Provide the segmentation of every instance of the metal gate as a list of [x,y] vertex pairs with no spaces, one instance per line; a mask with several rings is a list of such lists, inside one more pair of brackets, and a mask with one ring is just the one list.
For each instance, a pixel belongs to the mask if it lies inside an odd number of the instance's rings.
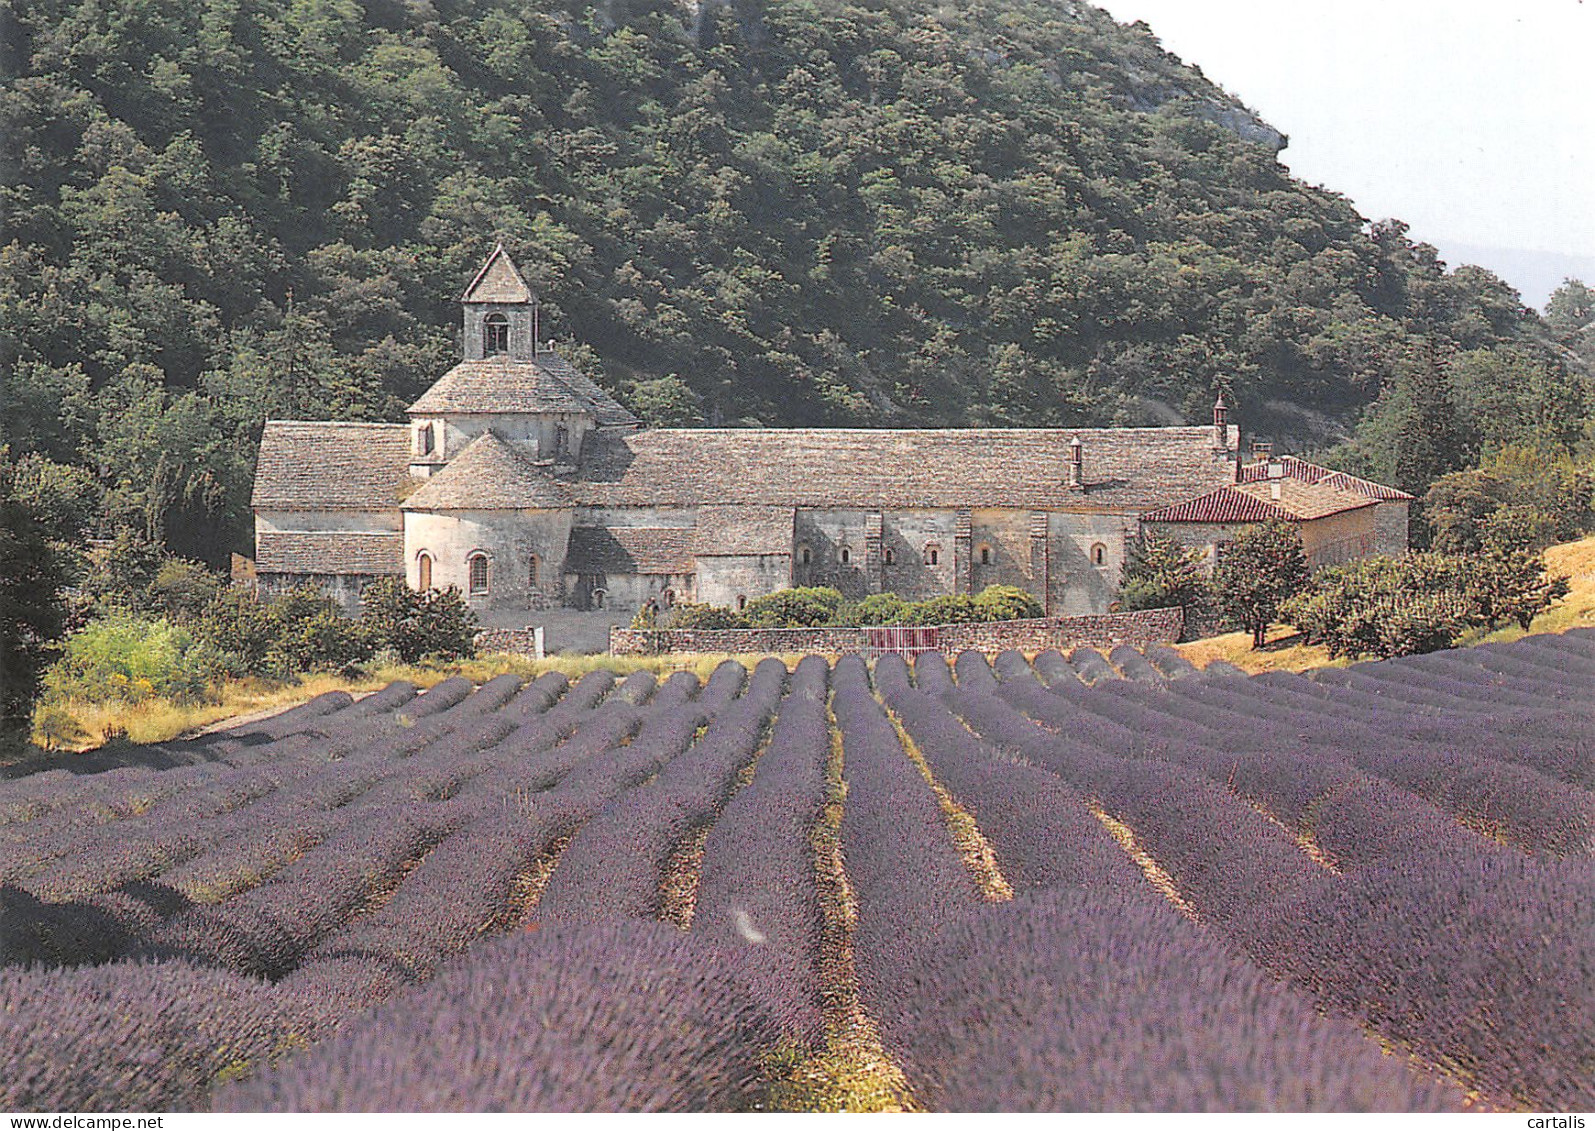
[[939,626],[882,626],[884,627],[865,627],[866,641],[865,653],[867,658],[873,660],[884,654],[897,654],[909,657],[915,657],[926,652],[941,652],[941,630]]

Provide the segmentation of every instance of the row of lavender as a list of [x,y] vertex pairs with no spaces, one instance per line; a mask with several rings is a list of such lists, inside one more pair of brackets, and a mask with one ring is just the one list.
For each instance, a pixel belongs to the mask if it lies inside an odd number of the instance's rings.
[[[426,1058],[450,1079],[375,1106],[562,1107],[693,1107],[743,1102],[761,1078],[759,1056],[817,1017],[807,977],[756,987],[714,946],[632,917],[658,914],[659,870],[690,829],[708,824],[753,758],[787,685],[785,667],[771,660],[752,673],[724,664],[701,689],[694,677],[588,675],[567,691],[561,679],[443,684],[422,696],[398,685],[357,704],[332,696],[249,731],[151,754],[171,767],[27,778],[0,790],[0,831],[6,838],[0,1029],[6,1051],[0,1106],[81,1109],[203,1106],[216,1079],[247,1073],[329,1033],[412,1033],[418,1011],[454,1033],[435,1032]],[[293,1070],[335,1090],[337,1108],[362,1106],[353,1084],[290,1059],[281,1073],[218,1098],[242,1106],[315,1106],[310,1093],[289,1098]],[[701,906],[761,889],[738,842],[719,846],[707,838]],[[795,675],[792,697],[823,737],[824,662],[812,660]],[[800,709],[782,712],[792,763],[814,748]],[[390,998],[399,1025],[349,1025],[358,1012]],[[509,980],[524,991],[483,1012],[468,1004]],[[534,911],[536,874],[563,849],[562,863]],[[413,1074],[357,1071],[352,1078],[372,1084],[414,1079]],[[572,955],[591,965],[592,978],[571,979]],[[531,925],[541,929],[483,943],[483,936]],[[509,1056],[496,1076],[479,1063],[482,1056]],[[595,1076],[594,1057],[623,1070]],[[542,1018],[540,1034],[523,1031],[526,1018]],[[754,806],[770,789],[740,791]]]
[[[701,690],[691,676],[541,681],[391,689],[357,705],[333,696],[248,731],[152,753],[172,769],[37,776],[0,789],[0,833],[9,845],[0,913],[11,958],[87,963],[132,954],[140,961],[48,971],[0,969],[0,1027],[11,1049],[0,1104],[60,1107],[201,1106],[210,1084],[325,1036],[311,1052],[219,1093],[218,1104],[246,1109],[711,1108],[759,1104],[772,1062],[817,1048],[830,1001],[813,835],[828,799],[827,665],[812,657],[789,676],[779,664],[722,667]],[[1587,712],[1566,689],[1595,648],[1577,636],[1448,658],[1447,671],[1391,664],[1292,682],[1193,675],[1157,653],[1155,679],[1124,656],[1062,658],[960,657],[956,679],[940,659],[878,664],[874,691],[857,659],[837,666],[833,703],[848,771],[841,841],[857,914],[850,947],[863,1004],[924,1103],[956,1107],[1414,1109],[1456,1106],[1458,1092],[1379,1054],[1353,1023],[1320,1019],[1313,1002],[1384,1033],[1505,1102],[1587,1102],[1589,936]],[[935,795],[902,747],[892,715],[939,783],[977,820],[1018,899],[990,904],[956,851]],[[1110,822],[1162,868],[1192,924],[1151,888],[1107,830]],[[1525,778],[1491,774],[1503,766],[1538,774],[1549,823],[1504,805]],[[26,1043],[28,1029],[64,1015],[82,1019],[48,1050]],[[1553,910],[1552,926],[1518,947],[1506,934]],[[1534,768],[1516,747],[1525,733],[1552,751]],[[1465,917],[1445,903],[1447,889],[1475,900]],[[1492,732],[1517,758],[1489,757]],[[540,899],[532,879],[558,859]],[[77,864],[83,842],[107,863]],[[1550,986],[1574,1002],[1555,1014]]]
[[[988,764],[1009,758],[1048,772],[1100,808],[1155,863],[1189,913],[1235,954],[1472,1085],[1496,1102],[1579,1107],[1595,1102],[1588,1066],[1595,1061],[1595,865],[1590,855],[1592,723],[1587,693],[1595,663],[1595,640],[1575,635],[1301,677],[1183,680],[1126,694],[1122,684],[1086,688],[1053,657],[999,657],[995,674],[978,655],[960,657],[956,679],[932,661],[919,665],[917,695],[902,716],[911,732],[933,716],[925,696],[949,706],[963,725],[925,738],[926,753],[979,743]],[[997,840],[997,859],[1023,860],[1022,836],[1006,845],[990,805],[948,764],[949,785]]]

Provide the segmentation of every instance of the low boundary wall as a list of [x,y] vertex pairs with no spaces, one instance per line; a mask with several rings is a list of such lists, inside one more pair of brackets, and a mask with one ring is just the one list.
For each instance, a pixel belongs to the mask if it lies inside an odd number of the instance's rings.
[[542,625],[524,629],[486,629],[478,632],[473,640],[478,653],[507,653],[521,655],[536,659],[544,659],[544,631]]
[[[1149,644],[1178,642],[1183,628],[1183,609],[1176,607],[1146,611],[934,626],[938,637],[937,650],[950,656],[971,649],[993,654],[1009,649],[1029,652],[1085,646],[1108,647],[1125,644],[1142,649]],[[610,630],[610,652],[616,655],[656,655],[672,653],[787,654],[848,654],[873,652],[866,628],[837,627],[784,629],[768,628],[706,629],[636,629],[615,627]]]

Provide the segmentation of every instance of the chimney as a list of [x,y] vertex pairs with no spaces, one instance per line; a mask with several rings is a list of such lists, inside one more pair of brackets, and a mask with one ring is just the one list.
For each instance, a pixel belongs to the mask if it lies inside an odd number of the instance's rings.
[[1270,495],[1273,502],[1280,502],[1282,498],[1282,481],[1279,479],[1271,479],[1270,484]]
[[1273,444],[1269,442],[1254,441],[1251,446],[1252,462],[1262,462],[1271,460],[1273,455]]
[[1083,471],[1083,446],[1079,436],[1075,435],[1071,437],[1069,445],[1069,458],[1066,484],[1070,489],[1079,490],[1084,490]]
[[1221,391],[1215,402],[1213,410],[1213,447],[1217,450],[1223,451],[1228,450],[1229,445],[1228,428],[1228,406]]

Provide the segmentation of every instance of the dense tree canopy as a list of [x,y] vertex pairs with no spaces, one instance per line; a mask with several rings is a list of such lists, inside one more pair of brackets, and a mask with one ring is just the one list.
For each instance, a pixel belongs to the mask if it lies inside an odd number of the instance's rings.
[[557,3],[489,0],[0,0],[0,362],[0,445],[94,473],[102,533],[122,525],[214,562],[247,545],[247,493],[260,423],[266,416],[394,418],[454,356],[455,296],[495,239],[504,240],[544,299],[549,328],[587,347],[576,358],[656,423],[881,425],[1159,423],[1201,418],[1219,385],[1239,401],[1249,428],[1325,440],[1383,394],[1414,359],[1461,357],[1534,375],[1554,397],[1569,378],[1549,332],[1499,279],[1472,267],[1450,272],[1397,222],[1368,227],[1341,196],[1296,182],[1276,158],[1277,137],[1194,70],[1163,52],[1145,25],[1122,27],[1086,5],[1010,0],[926,9],[907,0]]

